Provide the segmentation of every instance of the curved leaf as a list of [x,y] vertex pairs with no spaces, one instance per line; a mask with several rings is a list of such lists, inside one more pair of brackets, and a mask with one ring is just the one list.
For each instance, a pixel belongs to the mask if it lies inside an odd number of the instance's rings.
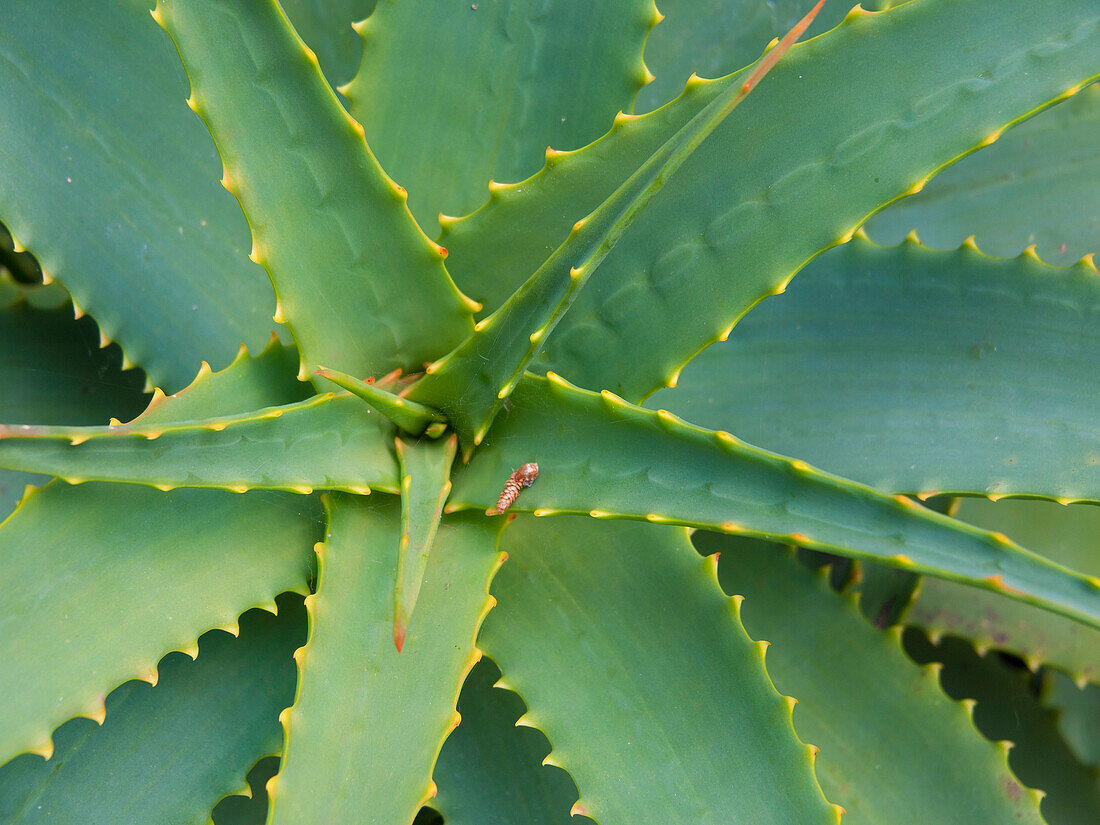
[[590,825],[592,820],[569,811],[578,796],[576,785],[567,773],[554,765],[541,764],[551,748],[545,736],[534,728],[515,724],[527,709],[522,700],[512,692],[494,688],[501,672],[489,659],[483,659],[470,671],[458,700],[459,727],[446,739],[433,775],[439,791],[432,803],[451,825]]
[[918,633],[908,633],[905,640],[908,652],[917,662],[942,661],[941,684],[950,696],[977,700],[973,713],[975,724],[987,737],[1012,743],[1008,761],[1021,781],[1044,792],[1041,810],[1046,822],[1070,825],[1092,825],[1100,816],[1100,787],[1097,783],[1095,770],[1081,764],[1059,734],[1055,714],[1042,707],[1029,687],[1032,681],[1026,670],[1013,668],[994,653],[980,657],[966,641],[956,638],[946,638],[937,646],[932,646]]
[[[811,7],[816,0],[789,0],[765,3],[758,0],[661,0],[659,7],[664,17],[647,39],[644,54],[647,66],[656,78],[638,93],[635,112],[648,112],[675,98],[693,73],[706,78],[721,77],[754,62],[771,40],[791,28]],[[828,2],[809,30],[810,37],[837,26],[851,7],[844,2]],[[859,5],[869,10],[877,10],[883,3],[870,0]]]
[[293,346],[283,346],[273,336],[268,346],[258,356],[251,356],[243,345],[229,367],[214,373],[205,361],[191,382],[180,392],[167,396],[156,390],[146,409],[130,423],[145,425],[176,422],[214,417],[231,417],[269,406],[290,404],[303,401],[312,395],[312,387],[294,378],[298,363],[298,352]]
[[320,367],[313,372],[355,395],[406,433],[413,436],[420,436],[434,423],[441,427],[446,423],[442,417],[429,408],[380,387],[374,381],[366,382],[340,372]]
[[214,825],[266,825],[268,805],[265,783],[278,771],[279,758],[274,756],[261,759],[250,770],[247,777],[248,788],[239,793],[223,798],[210,814]]
[[1059,731],[1080,761],[1094,768],[1096,784],[1100,785],[1100,683],[1093,683],[1082,686],[1076,685],[1067,677],[1052,669],[1044,672],[1046,678],[1042,697],[1044,705],[1057,711]]
[[131,681],[109,694],[101,727],[87,719],[72,720],[57,731],[55,752],[48,762],[27,754],[0,768],[0,820],[7,825],[66,822],[90,825],[115,825],[122,822],[192,823],[206,821],[218,798],[243,786],[247,769],[258,757],[281,747],[278,713],[292,701],[294,689],[293,649],[301,642],[304,615],[300,600],[282,599],[279,618],[262,611],[249,612],[241,618],[240,639],[218,630],[202,637],[196,649],[199,657],[194,662],[181,654],[171,654],[158,665],[160,679],[155,686]]
[[0,564],[19,586],[0,592],[0,644],[6,665],[0,674],[0,761],[23,751],[51,753],[50,730],[75,714],[102,719],[104,694],[135,675],[155,683],[157,660],[172,649],[194,652],[197,633],[212,627],[236,628],[239,613],[251,605],[271,605],[274,595],[285,590],[304,591],[309,577],[309,548],[320,529],[315,499],[260,492],[240,497],[214,491],[184,490],[165,493],[142,487],[90,484],[74,488],[52,483],[29,498],[0,528]]
[[[156,678],[155,664],[167,650],[195,650],[196,637],[212,627],[236,628],[237,616],[253,606],[271,605],[275,594],[288,590],[305,591],[310,574],[310,548],[322,529],[317,499],[272,492],[237,494],[186,489],[167,493],[123,484],[95,484],[73,487],[56,482],[33,494],[0,528],[0,564],[21,583],[0,593],[0,656],[7,664],[0,675],[0,762],[25,749],[50,754],[50,730],[75,713],[100,718],[105,695],[129,677]],[[230,413],[236,402],[280,402],[279,380],[257,385],[257,377],[272,378],[288,365],[281,347],[273,347],[255,359],[239,358],[232,367],[215,374],[205,370],[187,391],[168,399],[161,396],[141,420],[154,421],[159,414]],[[302,390],[290,369],[288,376],[295,392]]]
[[718,586],[712,561],[699,559],[683,530],[572,518],[548,521],[520,518],[501,540],[510,555],[492,590],[500,604],[488,617],[478,643],[503,671],[502,685],[519,693],[531,709],[517,722],[543,729],[554,747],[546,761],[566,768],[576,780],[582,796],[572,809],[605,825],[642,822],[741,823],[836,823],[840,813],[827,804],[813,775],[812,749],[799,741],[791,727],[791,703],[775,691],[764,667],[764,648],[746,636],[739,619],[738,601],[727,599]]
[[353,115],[365,126],[368,141],[389,173],[410,190],[410,206],[423,226],[434,227],[439,210],[461,215],[482,203],[490,179],[516,181],[538,170],[546,146],[578,148],[601,135],[617,111],[630,109],[634,95],[648,78],[640,53],[647,34],[658,18],[652,0],[559,0],[553,3],[525,0],[439,3],[422,0],[386,1],[357,29],[366,43],[359,71],[345,89]]
[[471,331],[470,310],[441,263],[447,252],[425,238],[405,206],[406,193],[385,175],[364,141],[362,127],[345,113],[319,70],[316,56],[300,41],[276,3],[266,0],[163,0],[157,5],[156,18],[169,30],[189,74],[192,90],[189,105],[206,120],[223,159],[223,184],[237,195],[253,232],[252,258],[268,269],[279,300],[275,318],[287,322],[303,355],[300,377],[305,381],[307,365],[326,364],[354,375],[382,374],[396,367],[414,368],[452,348]]
[[125,0],[104,5],[68,0],[54,2],[48,15],[37,0],[11,0],[0,7],[0,216],[21,246],[34,251],[47,275],[64,282],[80,307],[95,316],[106,339],[119,341],[130,361],[142,365],[155,383],[174,391],[187,383],[204,357],[219,366],[228,362],[242,341],[258,349],[271,334],[274,297],[263,272],[247,260],[247,228],[233,199],[217,185],[217,157],[207,133],[183,105],[187,86],[170,43],[148,18],[151,1]]
[[[906,624],[916,626],[937,638],[945,634],[965,637],[982,649],[995,648],[1022,656],[1033,670],[1044,664],[1057,666],[1080,680],[1100,681],[1100,631],[1022,604],[983,593],[963,592],[957,585],[934,579],[925,579],[904,618]],[[1068,508],[1045,502],[964,500],[960,502],[956,517],[976,526],[1005,533],[1057,563],[1100,577],[1100,508],[1075,505]]]
[[319,546],[319,579],[317,593],[306,600],[311,622],[309,641],[296,655],[301,675],[294,705],[282,716],[288,742],[280,772],[268,785],[272,825],[325,822],[409,823],[432,792],[431,773],[441,744],[457,723],[455,704],[463,678],[477,658],[473,637],[491,604],[487,586],[502,558],[494,549],[499,526],[482,516],[449,518],[440,529],[419,599],[417,617],[400,655],[392,646],[393,592],[400,524],[396,499],[385,497],[367,500],[343,495],[328,498],[329,527],[325,544]]
[[920,193],[896,203],[870,220],[865,228],[876,241],[895,243],[913,229],[929,247],[952,249],[972,234],[983,251],[1006,257],[1019,254],[1026,246],[1036,244],[1038,254],[1044,261],[1067,265],[1088,254],[1100,251],[1100,188],[1095,185],[1100,176],[1100,157],[1095,138],[1100,126],[1100,85],[1092,84],[1070,99],[1005,134],[1001,139],[935,177]]
[[348,81],[354,74],[363,56],[363,43],[353,27],[354,22],[363,20],[373,13],[378,0],[281,0],[280,5],[302,39],[317,55],[320,67],[333,88]]
[[813,261],[783,294],[769,299],[739,322],[727,341],[706,349],[684,369],[676,388],[657,392],[646,406],[665,407],[702,426],[730,431],[744,440],[889,492],[917,493],[922,499],[941,492],[1100,500],[1100,433],[1096,426],[1097,382],[1100,371],[1100,276],[1085,262],[1069,270],[1050,267],[1028,254],[1011,260],[989,258],[968,245],[952,253],[935,252],[912,242],[886,249],[857,238]]
[[[0,421],[8,423],[83,424],[101,424],[113,417],[129,418],[138,413],[147,400],[142,390],[144,375],[138,370],[123,371],[120,367],[121,354],[115,344],[101,349],[98,328],[90,318],[73,319],[70,303],[51,309],[42,309],[20,299],[0,308],[0,388]],[[44,484],[49,478],[13,471],[0,471],[0,520],[14,509],[27,484]]]
[[539,480],[521,494],[512,509],[533,511],[538,515],[586,512],[598,518],[628,518],[709,528],[731,533],[783,539],[799,545],[927,573],[997,592],[1100,627],[1100,579],[1081,575],[1020,548],[1003,535],[982,531],[928,510],[906,498],[886,496],[859,484],[823,473],[800,461],[788,459],[739,442],[727,433],[704,430],[685,423],[667,412],[642,410],[608,393],[596,394],[574,388],[555,375],[545,379],[528,375],[512,397],[512,411],[500,420],[468,466],[458,472],[448,508],[491,506],[512,469],[532,460],[540,464]]
[[468,455],[473,446],[480,443],[500,407],[581,292],[588,279],[647,205],[713,130],[738,106],[770,71],[813,20],[825,0],[819,0],[812,10],[768,53],[741,84],[728,86],[675,134],[597,208],[575,224],[567,239],[496,312],[479,322],[470,337],[449,354],[427,367],[427,375],[410,390],[410,397],[439,408],[452,421]]
[[[1008,124],[1071,93],[1100,72],[1100,12],[1092,0],[1062,0],[1037,5],[1025,0],[998,3],[995,13],[981,3],[926,0],[875,14],[854,13],[840,27],[794,48],[760,90],[687,161],[604,262],[544,350],[538,363],[584,386],[609,389],[634,401],[673,381],[686,360],[727,332],[754,303],[778,291],[812,257],[844,240],[875,210],[922,185],[934,171],[1000,134]],[[498,190],[488,205],[454,227],[442,240],[452,251],[452,270],[462,287],[492,310],[562,242],[572,224],[599,203],[671,134],[725,87],[744,79],[738,73],[720,81],[692,83],[674,103],[639,119],[620,119],[608,135],[588,147],[557,159],[531,180]],[[866,67],[890,65],[889,83]]]
[[0,309],[0,422],[9,423],[71,424],[76,425],[105,423],[112,417],[133,418],[147,405],[148,397],[143,393],[144,375],[138,370],[121,368],[121,354],[116,344],[102,348],[97,327],[91,317],[73,318],[71,305],[50,309],[37,309],[25,301]]
[[798,563],[786,548],[699,532],[692,538],[702,553],[721,553],[718,577],[726,591],[744,596],[741,616],[750,635],[769,640],[768,669],[778,689],[799,699],[793,718],[800,735],[821,749],[815,768],[827,796],[845,808],[845,825],[889,825],[910,821],[918,810],[920,820],[940,825],[1015,822],[1041,823],[1038,794],[1022,792],[1002,749],[981,738],[967,710],[940,692],[935,668],[916,668],[902,650],[898,634],[877,631],[862,618],[853,600],[841,598],[831,590],[823,572],[815,575]]

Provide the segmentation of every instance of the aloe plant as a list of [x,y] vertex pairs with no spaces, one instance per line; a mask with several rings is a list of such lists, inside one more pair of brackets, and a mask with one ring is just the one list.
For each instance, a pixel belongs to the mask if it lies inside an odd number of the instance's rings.
[[[1100,621],[1097,394],[1100,343],[1095,125],[1099,117],[1100,13],[1093,0],[919,0],[879,10],[748,0],[693,2],[638,0],[542,3],[222,0],[118,0],[109,4],[12,0],[0,6],[0,222],[0,341],[0,490],[6,497],[0,554],[9,584],[0,598],[0,822],[131,822],[601,822],[881,822],[1092,822],[1100,812],[1095,707]],[[514,498],[502,514],[497,499],[514,472],[530,464]]]

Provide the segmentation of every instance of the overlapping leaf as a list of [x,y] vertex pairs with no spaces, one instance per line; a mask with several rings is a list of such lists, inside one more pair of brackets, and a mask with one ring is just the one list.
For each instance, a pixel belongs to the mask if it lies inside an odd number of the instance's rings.
[[[1100,632],[1049,613],[983,593],[964,593],[957,585],[928,578],[921,583],[915,600],[905,615],[905,621],[938,638],[944,634],[961,636],[984,649],[992,648],[1008,651],[1025,659],[1033,669],[1042,664],[1058,667],[1080,680],[1100,681]],[[962,520],[984,528],[1001,531],[1054,561],[1095,576],[1100,575],[1100,508],[1078,505],[1065,508],[1051,503],[1013,500],[994,503],[977,499],[961,500],[957,515]]]
[[512,469],[533,460],[541,467],[537,482],[520,496],[513,508],[542,514],[587,513],[598,518],[626,518],[675,523],[772,538],[858,558],[863,557],[981,587],[1100,626],[1100,580],[1074,572],[1024,550],[1002,535],[981,531],[925,509],[907,498],[885,496],[867,487],[823,473],[800,461],[788,459],[745,444],[727,433],[699,429],[663,411],[652,412],[629,404],[607,392],[596,394],[574,388],[556,376],[544,379],[528,375],[512,397],[512,410],[503,417],[467,467],[458,473],[448,507],[489,507]]
[[[320,532],[320,510],[315,498],[268,491],[238,494],[204,490],[161,491],[121,484],[90,484],[74,487],[56,481],[27,499],[0,529],[0,560],[21,585],[0,593],[0,622],[5,703],[0,721],[0,762],[27,749],[48,755],[52,748],[49,731],[75,714],[101,718],[104,696],[129,677],[156,680],[156,665],[163,653],[177,648],[193,652],[198,635],[213,627],[236,628],[237,617],[252,606],[271,605],[276,594],[288,590],[305,591],[310,574],[310,548]],[[232,368],[216,374],[205,373],[190,389],[171,399],[160,396],[157,405],[141,417],[150,424],[164,416],[230,413],[238,403],[250,405],[284,401],[295,396],[280,395],[281,373],[293,392],[301,392],[282,348],[273,346],[257,359],[239,358]]]
[[463,678],[476,660],[474,637],[489,606],[488,584],[501,559],[495,548],[498,525],[483,516],[457,517],[442,524],[428,567],[415,618],[401,654],[393,646],[393,585],[397,568],[400,513],[392,497],[366,499],[335,495],[328,502],[329,527],[326,542],[320,546],[318,592],[307,600],[311,626],[308,644],[296,654],[301,674],[295,703],[282,717],[288,738],[281,771],[269,784],[273,825],[325,822],[408,823],[432,793],[431,771],[444,738],[457,724],[455,704]]
[[[584,386],[609,389],[635,401],[673,380],[684,362],[706,345],[726,335],[735,321],[757,301],[781,289],[807,260],[847,238],[877,208],[921,186],[936,169],[999,135],[1009,123],[1075,90],[1096,75],[1100,57],[1100,14],[1091,0],[1066,0],[1038,6],[1023,0],[999,4],[996,15],[980,4],[933,1],[903,4],[881,14],[851,14],[844,25],[793,49],[765,85],[692,156],[603,264],[542,353],[540,364]],[[452,250],[452,270],[463,289],[492,310],[561,243],[571,224],[598,204],[672,133],[724,87],[743,78],[740,74],[712,83],[694,83],[672,104],[639,119],[619,121],[606,137],[580,151],[558,158],[537,176],[519,186],[499,190],[488,205],[452,228],[442,241]],[[966,49],[957,49],[943,31],[968,32]],[[888,82],[866,67],[891,65]]]
[[865,228],[875,241],[894,244],[914,228],[926,244],[939,249],[955,248],[968,236],[975,235],[979,246],[990,254],[1006,257],[1015,256],[1034,243],[1041,259],[1068,266],[1087,254],[1100,251],[1100,192],[1095,184],[1100,175],[1100,155],[1094,138],[1100,125],[1100,85],[1092,84],[1077,95],[1005,134],[1001,139],[936,176],[918,195],[900,201],[870,220]]
[[518,722],[543,729],[554,748],[547,760],[570,771],[582,794],[572,810],[607,825],[643,822],[742,823],[837,823],[840,813],[827,804],[814,778],[812,749],[799,741],[791,727],[791,706],[772,686],[764,666],[764,648],[747,637],[739,618],[739,603],[720,592],[713,563],[696,555],[684,530],[571,518],[541,521],[525,517],[517,521],[501,540],[510,557],[492,587],[499,604],[488,617],[478,644],[502,667],[502,685],[518,692],[531,708]]
[[187,86],[170,43],[147,16],[152,2],[124,0],[103,5],[67,0],[52,3],[48,15],[36,0],[11,0],[0,7],[0,215],[21,245],[35,253],[47,274],[65,283],[80,307],[94,314],[106,339],[119,341],[131,362],[141,364],[155,383],[173,392],[188,383],[203,357],[218,366],[226,365],[243,342],[258,351],[270,335],[275,301],[264,273],[248,261],[248,230],[232,197],[218,186],[218,162],[208,133],[181,104]]
[[301,599],[293,597],[281,600],[279,617],[258,610],[242,617],[239,640],[220,630],[203,636],[197,647],[198,658],[194,663],[181,654],[170,655],[160,665],[160,680],[156,686],[130,681],[110,694],[101,728],[89,719],[73,720],[57,731],[57,750],[47,763],[28,754],[0,768],[0,820],[9,825],[68,822],[102,825],[142,821],[172,823],[205,822],[218,799],[243,787],[246,770],[258,757],[281,747],[277,713],[293,699],[294,667],[291,653],[301,640]]
[[437,213],[464,214],[482,203],[489,179],[514,182],[537,171],[547,146],[572,150],[602,135],[617,110],[629,111],[635,94],[648,77],[640,56],[647,33],[659,17],[651,0],[565,0],[548,4],[534,0],[488,0],[476,3],[385,2],[357,29],[364,40],[363,60],[353,81],[343,89],[350,101],[352,114],[364,125],[368,141],[389,173],[410,191],[410,206],[424,227],[434,227]]
[[746,316],[726,341],[710,347],[685,368],[676,388],[657,392],[646,406],[667,408],[700,425],[730,431],[746,441],[887,491],[932,495],[940,491],[997,495],[1022,494],[1068,500],[1100,500],[1100,437],[1093,409],[1100,398],[1095,377],[1100,375],[1100,276],[1087,262],[1066,270],[1048,266],[1029,254],[1008,260],[987,257],[969,245],[951,253],[935,252],[912,242],[884,249],[858,238],[812,262],[784,293],[769,299]]
[[223,184],[237,195],[253,232],[252,258],[267,268],[280,301],[275,316],[288,324],[302,353],[304,380],[314,365],[324,364],[361,377],[420,366],[460,341],[471,330],[470,309],[451,281],[442,262],[447,252],[427,240],[405,206],[406,193],[386,176],[363,140],[363,127],[347,115],[319,71],[316,56],[304,46],[275,3],[265,0],[180,2],[159,2],[156,16],[173,37],[191,81],[190,105],[207,122],[223,160]]
[[722,553],[718,572],[725,591],[745,597],[741,614],[750,635],[770,641],[767,667],[778,689],[799,699],[793,719],[799,734],[822,750],[815,765],[826,795],[847,810],[843,821],[852,825],[904,823],[918,810],[921,818],[935,823],[1016,822],[1041,823],[1038,794],[1023,793],[1007,764],[1004,752],[978,734],[967,710],[939,691],[936,669],[915,667],[903,652],[897,634],[877,631],[865,621],[852,601],[835,595],[821,574],[812,574],[784,547],[697,532],[693,540],[703,553]]
[[545,737],[538,729],[516,723],[526,710],[523,701],[510,691],[493,687],[501,673],[494,663],[485,658],[473,668],[464,685],[457,705],[462,718],[458,727],[446,740],[434,773],[439,792],[432,803],[451,825],[510,825],[521,822],[530,825],[589,825],[592,820],[570,811],[578,796],[576,785],[566,772],[554,765],[542,763],[551,748]]

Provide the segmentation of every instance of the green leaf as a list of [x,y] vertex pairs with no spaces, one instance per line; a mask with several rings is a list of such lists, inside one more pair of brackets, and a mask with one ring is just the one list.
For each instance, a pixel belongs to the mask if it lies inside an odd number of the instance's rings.
[[812,262],[784,293],[767,300],[738,323],[729,340],[705,350],[685,368],[676,388],[657,392],[646,406],[664,407],[702,426],[727,430],[746,441],[890,492],[918,493],[922,499],[938,493],[1023,494],[1068,500],[1100,500],[1100,439],[1094,411],[1097,398],[1095,376],[1100,375],[1100,281],[1094,268],[1084,263],[1068,270],[1050,267],[1028,254],[1011,260],[989,258],[968,245],[949,253],[932,251],[913,242],[885,249],[858,238]]
[[768,639],[768,671],[779,690],[799,698],[793,719],[800,736],[821,749],[815,767],[827,797],[845,808],[845,825],[908,822],[918,810],[920,820],[938,825],[1019,822],[1041,823],[1038,794],[1005,792],[1020,787],[1008,767],[1004,751],[980,737],[966,708],[948,699],[939,689],[936,668],[916,668],[899,645],[900,629],[893,633],[879,632],[863,619],[853,599],[842,599],[829,588],[825,571],[815,574],[800,565],[786,548],[737,538],[698,533],[692,538],[702,553],[722,553],[718,576],[726,592],[744,596],[741,614],[747,631],[755,638]]
[[544,730],[554,747],[547,761],[570,771],[582,793],[573,810],[606,825],[643,822],[740,823],[788,823],[837,822],[840,815],[827,804],[813,775],[811,750],[791,730],[791,703],[776,692],[764,668],[764,649],[745,634],[738,616],[738,602],[726,598],[718,586],[713,563],[696,555],[684,530],[579,519],[536,520],[521,517],[501,541],[510,556],[492,589],[499,603],[487,620],[478,644],[502,667],[504,686],[519,693],[531,709],[517,722]]
[[146,405],[148,398],[142,391],[144,377],[139,370],[122,370],[120,349],[113,344],[101,349],[96,323],[87,316],[74,321],[71,305],[50,310],[36,309],[24,301],[0,310],[0,421],[7,423],[77,424],[103,424],[113,417],[134,418]]
[[279,761],[278,757],[267,757],[258,761],[249,772],[247,778],[248,788],[240,793],[223,798],[210,814],[214,825],[265,825],[267,820],[268,802],[265,784],[277,772]]
[[[165,652],[175,649],[194,651],[196,638],[211,627],[235,628],[237,616],[253,606],[271,605],[275,594],[288,590],[306,591],[312,558],[309,549],[320,533],[320,509],[316,499],[266,491],[241,495],[214,491],[181,490],[168,493],[127,485],[95,484],[73,487],[56,482],[33,494],[0,528],[0,562],[21,584],[0,594],[0,657],[9,664],[0,675],[0,692],[7,698],[0,709],[0,762],[24,750],[50,753],[49,730],[74,714],[100,717],[104,695],[128,677],[156,678],[155,664]],[[302,391],[281,347],[273,346],[256,359],[239,358],[230,368],[214,374],[205,369],[188,390],[175,397],[155,396],[156,407],[141,417],[150,422],[167,413],[185,418],[205,412],[229,414],[236,404],[285,402],[278,374],[288,375],[294,392]]]
[[441,409],[453,423],[468,456],[474,445],[480,444],[498,410],[579,295],[588,280],[646,206],[715,128],[741,103],[802,34],[825,0],[821,0],[760,62],[742,84],[728,86],[665,143],[603,203],[574,225],[567,239],[499,309],[476,325],[473,334],[447,356],[428,366],[426,377],[411,389],[410,397]]
[[980,657],[966,641],[955,638],[944,639],[938,647],[931,646],[920,633],[908,633],[905,638],[908,652],[918,662],[944,662],[941,679],[944,690],[953,697],[977,699],[973,714],[977,727],[990,739],[1010,742],[1009,763],[1021,782],[1046,792],[1040,808],[1046,822],[1056,825],[1092,825],[1100,819],[1100,785],[1096,784],[1096,770],[1081,764],[1058,732],[1056,714],[1042,707],[1029,687],[1031,675],[1021,667],[1014,668],[995,653]]
[[280,5],[302,39],[317,55],[321,69],[332,87],[345,83],[354,75],[363,55],[363,43],[353,27],[353,23],[364,19],[373,13],[377,0],[281,0]]
[[[659,7],[665,17],[647,38],[644,53],[646,64],[656,78],[638,93],[635,112],[648,112],[676,97],[694,72],[705,78],[721,77],[754,62],[770,41],[791,28],[814,5],[814,0],[787,0],[781,3],[764,3],[757,0],[661,0]],[[829,2],[807,32],[810,37],[837,26],[851,7],[845,2]],[[876,10],[884,3],[871,1],[859,4],[869,10]]]
[[0,596],[0,655],[6,663],[0,675],[0,761],[23,751],[51,753],[50,730],[73,715],[102,719],[104,695],[125,680],[136,676],[156,682],[158,660],[169,650],[195,651],[197,634],[214,626],[235,629],[241,611],[255,605],[272,606],[273,595],[286,590],[305,591],[309,573],[309,548],[318,532],[316,500],[261,493],[239,497],[212,491],[185,490],[166,493],[140,487],[92,484],[71,488],[53,483],[29,498],[0,528],[0,565],[19,587],[6,588]]
[[57,475],[73,483],[88,481],[113,481],[150,485],[162,490],[187,487],[229,490],[274,489],[307,494],[316,489],[337,489],[366,494],[372,487],[396,493],[398,471],[392,449],[392,424],[349,393],[326,393],[295,404],[268,407],[247,413],[168,423],[138,419],[130,424],[101,427],[51,427],[32,425],[0,425],[0,467]]
[[[983,593],[965,592],[950,582],[924,579],[904,621],[937,638],[945,634],[966,637],[982,649],[993,648],[1009,651],[1025,659],[1033,670],[1044,663],[1061,668],[1077,678],[1100,682],[1100,631],[1019,603]],[[1100,508],[1076,505],[1066,508],[1049,502],[961,500],[957,514],[958,519],[985,529],[1000,531],[1055,562],[1094,576],[1100,576]]]
[[527,708],[515,693],[493,687],[500,676],[500,670],[489,659],[482,659],[469,674],[458,699],[459,727],[446,739],[434,772],[439,791],[432,803],[451,825],[587,825],[593,821],[579,815],[570,815],[570,808],[578,797],[576,786],[568,774],[556,766],[542,763],[550,750],[546,737],[535,728],[515,724]]
[[487,586],[502,558],[494,549],[499,525],[482,516],[450,518],[441,527],[420,596],[417,623],[411,626],[403,654],[394,650],[392,637],[393,595],[400,524],[396,498],[366,499],[335,495],[328,499],[329,528],[325,544],[320,546],[318,592],[306,600],[312,625],[308,644],[296,654],[301,674],[295,705],[283,715],[287,743],[281,771],[269,784],[272,825],[325,822],[408,823],[432,793],[431,772],[442,742],[457,723],[455,704],[463,678],[478,657],[473,640],[490,603]]
[[617,110],[629,110],[636,92],[648,78],[640,53],[647,34],[658,18],[652,0],[561,0],[549,4],[535,0],[488,0],[444,3],[406,0],[384,3],[357,29],[365,42],[362,65],[345,92],[383,166],[411,192],[410,205],[423,227],[434,227],[438,211],[464,215],[483,201],[489,179],[512,181],[524,178],[538,170],[548,146],[572,149],[601,136]]
[[344,389],[349,391],[368,404],[371,408],[387,418],[405,433],[414,436],[420,436],[433,424],[444,422],[442,417],[429,408],[380,387],[374,382],[365,382],[343,373],[319,367],[313,371],[318,375],[331,381]]
[[184,386],[204,356],[219,366],[228,362],[242,341],[258,349],[271,334],[274,297],[264,273],[247,260],[247,228],[233,199],[217,185],[217,157],[207,132],[182,105],[187,87],[170,43],[148,18],[149,1],[125,0],[104,5],[68,0],[54,2],[48,15],[37,0],[7,0],[0,9],[0,216],[21,246],[34,252],[47,275],[65,283],[80,308],[94,314],[106,339],[119,341],[130,361],[144,366],[153,382],[172,391]]
[[[855,13],[841,27],[794,48],[759,91],[698,150],[628,231],[547,344],[538,363],[590,388],[606,388],[635,401],[673,380],[684,362],[706,345],[722,337],[752,305],[780,289],[812,257],[846,239],[875,210],[921,185],[934,171],[1000,133],[1006,125],[1070,93],[1097,74],[1100,63],[1100,13],[1092,0],[1061,0],[1040,4],[1019,0],[998,3],[995,15],[984,4],[930,0],[903,4],[879,14]],[[452,269],[462,287],[492,310],[562,242],[572,222],[591,211],[673,132],[725,87],[744,79],[741,73],[721,81],[691,84],[680,99],[648,116],[620,120],[607,136],[578,152],[564,155],[523,185],[500,189],[488,204],[441,239],[452,251]],[[890,65],[889,79],[866,67]]]
[[[51,309],[38,309],[27,300],[21,299],[0,308],[0,388],[0,421],[10,423],[35,422],[50,424],[101,424],[113,416],[131,418],[145,406],[146,397],[142,391],[145,376],[138,370],[121,370],[119,348],[113,344],[101,350],[98,329],[90,318],[73,319],[70,303]],[[44,484],[49,478],[13,471],[0,471],[0,520],[12,511],[28,484]]]
[[449,438],[416,442],[399,437],[395,441],[400,473],[401,509],[401,533],[399,542],[394,605],[393,637],[398,653],[402,650],[410,621],[424,578],[429,556],[439,525],[444,503],[452,487],[449,477],[456,450],[457,438],[453,433]]
[[304,357],[299,377],[305,380],[307,364],[326,364],[354,375],[382,374],[396,367],[415,368],[453,347],[471,331],[470,310],[441,263],[446,252],[427,239],[407,211],[404,192],[385,175],[364,141],[362,127],[345,113],[319,70],[316,56],[299,40],[276,4],[266,0],[199,0],[182,3],[164,0],[157,5],[156,18],[169,30],[189,74],[192,90],[189,105],[206,120],[224,161],[223,183],[238,197],[253,232],[252,258],[268,269],[279,300],[275,318],[287,322]]
[[[1100,768],[1100,683],[1087,684],[1082,686],[1076,685],[1069,678],[1054,670],[1045,670],[1044,675],[1045,679],[1043,704],[1057,712],[1059,729],[1064,739],[1080,761],[1095,768]],[[1096,784],[1100,785],[1100,771],[1095,776]]]
[[185,421],[217,416],[233,416],[265,407],[300,402],[312,395],[313,386],[298,381],[295,376],[298,365],[298,354],[295,348],[281,345],[274,336],[267,347],[257,356],[251,356],[243,345],[234,360],[224,369],[214,373],[205,361],[190,384],[181,392],[168,396],[156,390],[145,411],[130,423],[148,424]]
[[1100,126],[1100,86],[1093,84],[1071,98],[1005,134],[1000,140],[940,174],[918,194],[900,201],[869,221],[865,229],[876,241],[895,243],[910,231],[916,229],[924,243],[937,248],[954,248],[973,234],[979,246],[988,253],[1006,257],[1019,254],[1027,245],[1036,244],[1038,255],[1047,262],[1067,265],[1100,249],[1100,189],[1094,184],[1100,177],[1100,157],[1095,138]]
[[281,747],[278,713],[293,700],[295,667],[290,653],[301,643],[303,610],[299,599],[282,599],[279,618],[258,610],[242,616],[239,639],[218,630],[201,637],[196,662],[181,654],[169,655],[160,663],[160,680],[155,687],[141,682],[129,682],[108,695],[102,727],[87,719],[73,720],[57,731],[55,752],[48,762],[27,754],[0,768],[0,821],[14,825],[63,822],[108,825],[125,822],[192,823],[207,821],[212,807],[224,794],[242,789],[248,767],[260,756]]
[[709,528],[731,533],[783,539],[791,543],[965,582],[1100,626],[1100,580],[1077,574],[1020,548],[1005,537],[973,528],[928,510],[904,497],[888,497],[860,484],[822,473],[811,466],[746,445],[727,433],[699,429],[664,411],[653,412],[630,405],[606,391],[596,394],[574,388],[555,375],[544,379],[528,375],[511,399],[512,410],[498,422],[469,465],[457,474],[448,509],[490,506],[510,472],[524,462],[536,461],[541,469],[536,483],[521,494],[513,508],[543,515],[584,512],[599,518],[628,518]]

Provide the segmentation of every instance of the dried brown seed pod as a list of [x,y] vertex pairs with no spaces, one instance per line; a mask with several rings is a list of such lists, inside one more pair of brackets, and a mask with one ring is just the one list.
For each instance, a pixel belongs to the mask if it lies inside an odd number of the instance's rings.
[[513,504],[522,489],[529,487],[533,484],[537,477],[539,472],[538,464],[534,462],[527,462],[510,475],[499,496],[495,508],[486,511],[486,515],[494,515],[503,513]]

